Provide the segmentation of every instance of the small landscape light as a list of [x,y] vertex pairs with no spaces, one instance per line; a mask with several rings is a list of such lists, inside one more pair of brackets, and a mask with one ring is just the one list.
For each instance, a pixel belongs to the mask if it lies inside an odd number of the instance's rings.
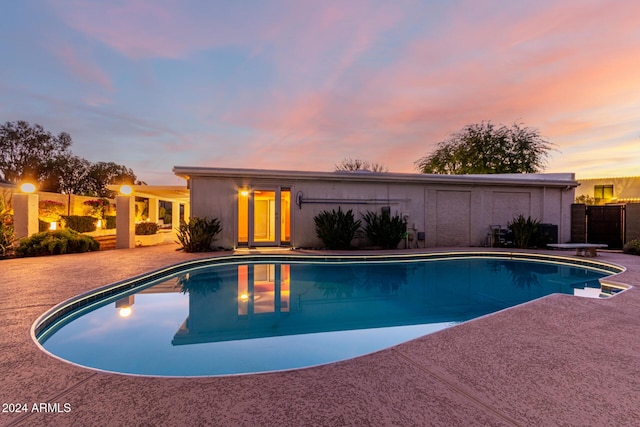
[[50,223],[49,230],[53,231],[57,229],[57,225],[56,221],[54,221]]

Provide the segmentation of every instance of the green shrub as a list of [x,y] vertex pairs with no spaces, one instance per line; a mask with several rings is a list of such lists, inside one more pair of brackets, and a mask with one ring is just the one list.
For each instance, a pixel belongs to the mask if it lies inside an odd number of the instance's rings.
[[0,217],[0,257],[4,257],[10,255],[13,251],[15,241],[15,237],[13,223],[13,216],[6,214],[2,214]]
[[623,248],[623,253],[627,254],[636,255],[640,255],[640,239],[635,239],[626,243]]
[[91,232],[96,230],[97,218],[90,216],[80,216],[73,215],[69,216],[62,216],[64,227],[81,233],[86,232]]
[[209,220],[206,218],[191,217],[188,222],[181,223],[177,230],[177,237],[182,247],[178,250],[183,250],[186,252],[204,252],[212,250],[211,246],[216,237],[221,232],[220,221],[216,218]]
[[135,225],[135,235],[152,235],[157,233],[159,228],[158,224],[153,222],[143,222]]
[[114,215],[108,215],[106,216],[105,217],[105,224],[104,228],[107,229],[115,229],[116,227],[116,216]]
[[360,228],[361,220],[355,220],[352,210],[343,212],[339,206],[338,211],[324,211],[313,218],[316,226],[316,234],[323,242],[328,249],[349,249],[357,231]]
[[364,230],[366,236],[373,245],[385,249],[392,249],[396,248],[405,235],[407,229],[406,224],[402,218],[398,215],[392,216],[388,213],[383,213],[379,214],[375,212],[368,212],[362,216],[365,223]]
[[99,250],[100,246],[96,240],[89,236],[84,235],[69,229],[60,229],[62,230],[48,231],[34,234],[28,238],[22,239],[15,252],[18,257],[25,257],[47,255],[54,255],[70,253],[79,253]]
[[508,223],[508,227],[512,232],[513,241],[515,246],[519,248],[528,248],[533,243],[538,233],[538,228],[540,221],[527,217],[526,220],[521,213],[519,216],[515,218],[512,222]]

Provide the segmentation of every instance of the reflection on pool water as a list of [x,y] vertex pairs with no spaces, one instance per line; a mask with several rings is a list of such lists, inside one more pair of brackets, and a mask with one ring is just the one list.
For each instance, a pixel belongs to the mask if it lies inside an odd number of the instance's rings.
[[510,260],[474,259],[453,259],[428,262],[282,263],[233,263],[196,268],[158,281],[153,285],[128,294],[117,295],[80,315],[76,313],[41,332],[38,339],[48,352],[80,365],[111,371],[136,374],[170,376],[197,376],[260,372],[297,368],[343,360],[391,346],[490,313],[554,293],[600,295],[599,279],[606,273],[556,264]]

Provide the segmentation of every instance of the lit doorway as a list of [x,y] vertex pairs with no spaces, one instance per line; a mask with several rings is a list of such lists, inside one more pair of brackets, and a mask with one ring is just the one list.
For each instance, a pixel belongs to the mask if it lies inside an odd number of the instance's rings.
[[291,239],[290,231],[291,205],[291,190],[287,187],[250,189],[242,188],[238,189],[238,214],[237,219],[238,233],[238,246],[273,246],[290,245]]

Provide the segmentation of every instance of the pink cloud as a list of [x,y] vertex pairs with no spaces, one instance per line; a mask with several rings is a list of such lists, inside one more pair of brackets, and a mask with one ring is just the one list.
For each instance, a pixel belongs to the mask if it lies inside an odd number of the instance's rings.
[[[553,156],[553,167],[578,166],[586,154],[570,150],[578,146],[589,147],[608,140],[630,138],[637,111],[640,59],[639,9],[631,2],[512,2],[470,1],[448,5],[355,1],[343,2],[274,2],[253,11],[243,7],[138,0],[114,3],[72,1],[55,7],[71,27],[131,58],[185,58],[196,52],[231,46],[241,48],[271,65],[275,76],[269,86],[256,93],[249,89],[235,93],[228,109],[195,108],[202,121],[214,120],[221,125],[251,130],[251,137],[232,141],[245,146],[241,157],[218,154],[210,159],[240,166],[275,167],[290,164],[295,168],[328,169],[343,158],[359,156],[387,164],[393,171],[412,171],[414,161],[428,152],[436,143],[466,124],[484,120],[507,124],[516,120],[537,128],[553,141],[569,149]],[[191,134],[189,148],[218,144],[229,136],[213,132],[209,139]],[[405,26],[412,29],[410,39],[395,40],[388,33],[405,33]],[[76,69],[89,77],[91,70]]]
[[[69,26],[100,41],[110,47],[132,58],[145,57],[173,58],[182,56],[189,52],[196,50],[204,44],[210,43],[209,38],[198,37],[204,22],[196,16],[191,23],[181,9],[165,2],[138,0],[119,2],[87,2],[79,0],[73,0],[62,3],[52,3],[53,7]],[[178,28],[189,28],[190,38],[176,38],[175,33]]]
[[[79,0],[71,0],[63,3],[56,2],[51,5],[69,26],[132,58],[150,57],[163,58],[183,58],[194,52],[230,45],[247,46],[258,53],[263,45],[273,43],[285,43],[285,51],[290,55],[312,56],[329,43],[346,40],[344,36],[355,33],[366,37],[367,28],[375,27],[379,20],[389,21],[393,16],[386,7],[375,7],[368,1],[306,3],[287,1],[254,4],[252,8],[242,4],[198,2],[179,2],[144,0],[133,0],[117,2],[87,2]],[[366,10],[372,21],[359,21],[360,14]],[[292,32],[296,33],[297,37],[291,37]]]

